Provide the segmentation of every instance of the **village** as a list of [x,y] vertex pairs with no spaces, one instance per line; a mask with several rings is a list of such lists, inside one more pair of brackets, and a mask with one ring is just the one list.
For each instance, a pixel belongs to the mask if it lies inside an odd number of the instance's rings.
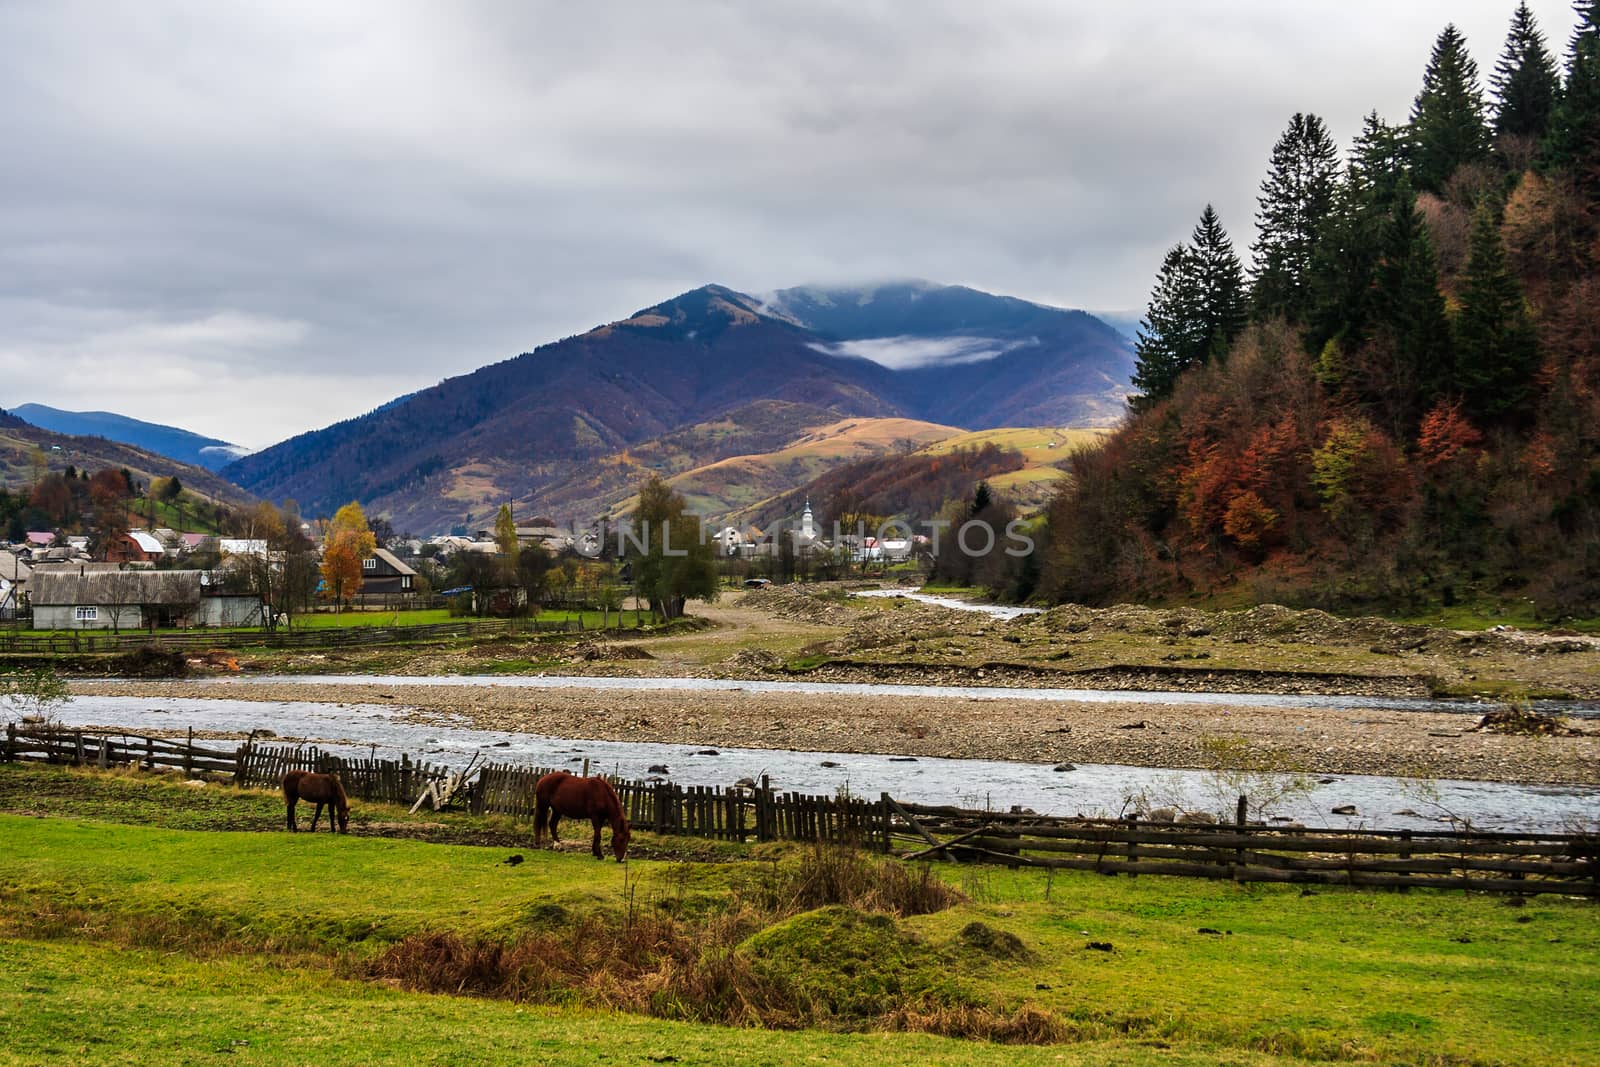
[[[506,506],[496,528],[421,538],[393,534],[387,523],[359,519],[372,543],[359,551],[359,577],[333,594],[325,551],[335,532],[331,521],[299,522],[299,537],[274,520],[279,536],[229,536],[154,526],[95,536],[30,529],[20,541],[0,545],[0,621],[41,631],[139,631],[288,627],[299,613],[356,611],[511,616],[536,612],[548,601],[580,610],[619,610],[624,597],[638,598],[627,555],[648,550],[650,533],[626,522],[559,525],[546,517],[517,525]],[[826,580],[867,571],[916,573],[918,555],[928,563],[936,541],[903,521],[824,534],[809,501],[791,525],[715,527],[696,518],[683,524],[714,556],[724,584],[758,586],[774,580]],[[249,518],[228,514],[225,525],[250,529]],[[674,552],[669,529],[664,552]]]

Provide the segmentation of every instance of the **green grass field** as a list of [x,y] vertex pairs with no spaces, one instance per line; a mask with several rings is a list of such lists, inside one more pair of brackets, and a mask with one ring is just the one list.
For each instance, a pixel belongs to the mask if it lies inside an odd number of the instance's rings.
[[[475,616],[452,616],[446,608],[388,611],[370,610],[324,611],[295,615],[292,621],[292,630],[340,629],[368,627],[403,627],[479,621]],[[573,621],[581,618],[585,629],[599,629],[604,625],[617,626],[619,612],[553,610],[540,613],[536,618],[541,623],[550,624]],[[70,631],[46,631],[20,630],[16,635],[23,640],[43,639],[64,635]],[[205,632],[260,632],[260,627],[236,628],[214,628]],[[636,614],[631,609],[625,613],[624,625],[632,625]],[[80,632],[90,635],[109,635],[111,630],[89,630]],[[187,632],[178,630],[159,630],[158,633]],[[123,628],[122,633],[144,632]],[[649,618],[647,611],[642,617],[648,624]]]
[[[1428,1065],[1600,1063],[1600,929],[1594,904],[1539,896],[1518,907],[1496,897],[1230,885],[1150,876],[1135,880],[974,867],[933,868],[964,898],[952,908],[907,917],[876,917],[859,906],[772,908],[771,887],[798,884],[829,858],[794,846],[749,849],[639,837],[641,856],[622,866],[575,852],[532,852],[520,826],[357,804],[350,837],[282,833],[280,802],[271,795],[132,776],[0,766],[0,1062],[459,1063],[1043,1063],[1284,1064],[1349,1061]],[[429,993],[383,969],[400,949],[442,934],[473,946],[542,945],[516,973],[520,999]],[[889,1025],[931,1028],[1010,1018],[1047,1019],[1059,1042],[1027,1047],[880,1030]],[[727,1026],[696,1020],[728,1013],[707,991],[762,1007],[775,989],[810,1013],[806,1030]],[[540,953],[562,955],[565,971],[545,972]],[[591,973],[606,958],[626,976]],[[607,936],[628,950],[604,957]]]

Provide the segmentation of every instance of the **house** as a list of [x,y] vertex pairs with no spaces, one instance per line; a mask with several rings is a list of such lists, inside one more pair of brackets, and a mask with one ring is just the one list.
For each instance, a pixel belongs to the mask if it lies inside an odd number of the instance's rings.
[[268,554],[268,542],[264,539],[220,538],[217,543],[218,552],[223,556],[248,556],[260,558],[266,558]]
[[412,594],[416,572],[387,549],[380,548],[362,562],[362,584],[359,592],[360,596],[393,595],[397,594],[408,596]]
[[24,595],[32,573],[31,567],[16,554],[8,551],[0,551],[0,618],[9,619],[15,618],[24,605]]
[[526,547],[537,544],[551,554],[558,554],[574,544],[574,539],[571,533],[553,524],[540,525],[516,526],[516,535],[519,546]]
[[165,547],[155,535],[146,531],[130,531],[118,535],[111,539],[106,548],[106,561],[116,563],[151,563],[163,558],[166,553]]
[[27,531],[26,536],[26,541],[29,546],[43,549],[52,545],[56,539],[55,533],[48,531]]
[[202,571],[115,570],[103,567],[77,566],[41,568],[34,572],[30,594],[34,630],[79,629],[130,629],[181,626],[229,626],[260,625],[265,615],[260,597],[211,594]]

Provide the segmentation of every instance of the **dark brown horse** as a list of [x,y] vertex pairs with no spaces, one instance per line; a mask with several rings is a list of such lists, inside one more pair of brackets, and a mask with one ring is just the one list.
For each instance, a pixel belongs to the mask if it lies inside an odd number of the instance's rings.
[[601,830],[603,824],[609,822],[612,833],[612,850],[618,862],[623,862],[632,835],[618,795],[608,781],[601,777],[577,777],[565,771],[556,771],[540,778],[535,787],[535,847],[541,846],[544,832],[547,826],[553,842],[558,842],[557,825],[560,817],[587,818],[593,823],[592,853],[598,859],[602,859]]
[[324,805],[329,807],[329,832],[335,831],[334,821],[336,815],[339,833],[347,833],[349,810],[348,798],[340,780],[335,774],[292,771],[283,776],[282,788],[287,807],[287,829],[292,832],[298,831],[296,811],[297,802],[302,799],[316,803],[310,831],[314,833]]

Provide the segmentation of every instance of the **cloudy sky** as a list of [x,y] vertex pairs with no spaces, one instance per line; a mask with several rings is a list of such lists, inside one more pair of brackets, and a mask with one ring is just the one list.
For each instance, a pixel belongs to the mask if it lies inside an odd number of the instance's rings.
[[[1255,192],[1272,143],[1294,110],[1318,112],[1346,142],[1367,110],[1404,120],[1436,32],[1454,19],[1487,75],[1502,44],[1513,0],[1297,3],[837,2],[453,2],[89,3],[0,1],[0,404],[113,410],[256,446],[363,412],[397,395],[596,325],[711,280],[753,292],[802,283],[925,277],[1072,307],[1123,309],[1143,305],[1163,248],[1184,236],[1210,200],[1242,246],[1249,243]],[[1531,2],[1553,47],[1563,51],[1573,21],[1566,0]]]

